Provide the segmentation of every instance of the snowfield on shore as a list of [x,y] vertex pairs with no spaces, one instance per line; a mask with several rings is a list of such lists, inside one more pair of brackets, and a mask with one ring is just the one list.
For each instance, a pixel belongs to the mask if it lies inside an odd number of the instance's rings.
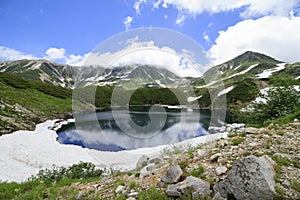
[[0,182],[9,181],[20,182],[25,181],[31,176],[37,174],[39,170],[53,167],[54,166],[70,166],[81,161],[94,163],[98,167],[111,167],[122,171],[134,169],[138,160],[142,155],[155,156],[161,154],[163,150],[167,148],[171,149],[175,146],[185,147],[189,147],[215,140],[227,136],[227,133],[221,133],[208,135],[187,140],[174,144],[158,146],[150,148],[142,148],[133,150],[114,152],[101,151],[93,150],[74,145],[67,145],[61,144],[56,141],[56,132],[47,128],[53,126],[56,120],[50,120],[37,125],[35,131],[19,131],[6,135],[0,137]]

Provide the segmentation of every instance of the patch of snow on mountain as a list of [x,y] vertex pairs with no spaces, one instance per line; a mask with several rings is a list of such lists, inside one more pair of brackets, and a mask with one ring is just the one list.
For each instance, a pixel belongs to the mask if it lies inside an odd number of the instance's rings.
[[256,75],[256,77],[260,79],[264,78],[268,78],[275,72],[281,71],[281,70],[285,69],[285,64],[287,63],[281,63],[276,65],[279,66],[272,69],[269,69],[265,70],[261,73]]
[[187,100],[188,102],[192,102],[197,100],[201,98],[203,95],[196,97],[188,97]]
[[232,90],[233,88],[234,90],[234,86],[231,86],[227,88],[218,93],[217,97],[218,95],[218,97],[222,95],[226,94]]
[[258,65],[259,64],[256,64],[252,65],[248,68],[245,70],[232,75],[223,79],[216,80],[211,82],[208,84],[201,86],[196,87],[198,88],[203,88],[208,87],[215,84],[216,83],[232,78],[236,76],[241,75],[246,73]]

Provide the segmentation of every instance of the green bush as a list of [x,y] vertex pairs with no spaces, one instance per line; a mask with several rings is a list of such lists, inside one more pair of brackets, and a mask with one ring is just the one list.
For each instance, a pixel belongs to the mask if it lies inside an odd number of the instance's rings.
[[243,80],[237,84],[236,85],[231,91],[227,93],[226,98],[227,103],[232,104],[232,103],[241,102],[248,102],[252,100],[254,100],[258,93],[259,92],[257,87],[255,83],[254,83],[252,79],[247,79]]
[[81,162],[73,165],[68,168],[62,167],[50,169],[40,170],[38,174],[37,175],[30,178],[32,180],[37,180],[42,181],[47,184],[59,181],[66,178],[67,179],[83,179],[100,177],[104,171],[100,169],[96,169],[94,164],[91,163]]
[[232,140],[232,145],[237,145],[243,142],[244,140],[244,138],[236,138]]
[[286,86],[284,87],[275,87],[268,90],[266,94],[260,94],[259,97],[264,99],[267,101],[265,102],[252,103],[252,109],[244,112],[239,112],[241,120],[242,121],[249,124],[256,124],[260,125],[264,124],[264,122],[281,118],[285,121],[284,117],[295,114],[300,111],[300,93],[290,86]]

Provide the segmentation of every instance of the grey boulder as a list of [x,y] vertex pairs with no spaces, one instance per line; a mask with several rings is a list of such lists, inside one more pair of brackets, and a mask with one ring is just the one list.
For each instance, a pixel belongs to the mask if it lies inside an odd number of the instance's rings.
[[240,200],[244,199],[255,200],[267,200],[272,199],[276,193],[274,188],[275,184],[274,177],[274,173],[272,163],[272,159],[266,156],[258,158],[254,156],[249,156],[239,160],[236,160],[228,174],[225,179],[221,181],[216,183],[213,188],[216,194],[220,195],[223,198]]

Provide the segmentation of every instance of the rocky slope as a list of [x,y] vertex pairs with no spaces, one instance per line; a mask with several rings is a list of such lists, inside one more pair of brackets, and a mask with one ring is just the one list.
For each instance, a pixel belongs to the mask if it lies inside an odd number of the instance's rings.
[[66,190],[75,189],[77,192],[76,199],[125,199],[129,200],[140,199],[167,199],[173,197],[179,197],[183,199],[244,199],[300,199],[300,154],[299,150],[300,140],[300,122],[296,120],[294,122],[280,127],[276,123],[261,129],[252,128],[238,129],[242,132],[235,132],[229,133],[228,138],[221,139],[210,143],[195,147],[189,147],[177,148],[163,152],[160,157],[152,157],[142,156],[138,162],[136,170],[129,172],[106,176],[100,180],[95,182],[81,183],[74,183],[67,187],[61,188],[61,190]]

